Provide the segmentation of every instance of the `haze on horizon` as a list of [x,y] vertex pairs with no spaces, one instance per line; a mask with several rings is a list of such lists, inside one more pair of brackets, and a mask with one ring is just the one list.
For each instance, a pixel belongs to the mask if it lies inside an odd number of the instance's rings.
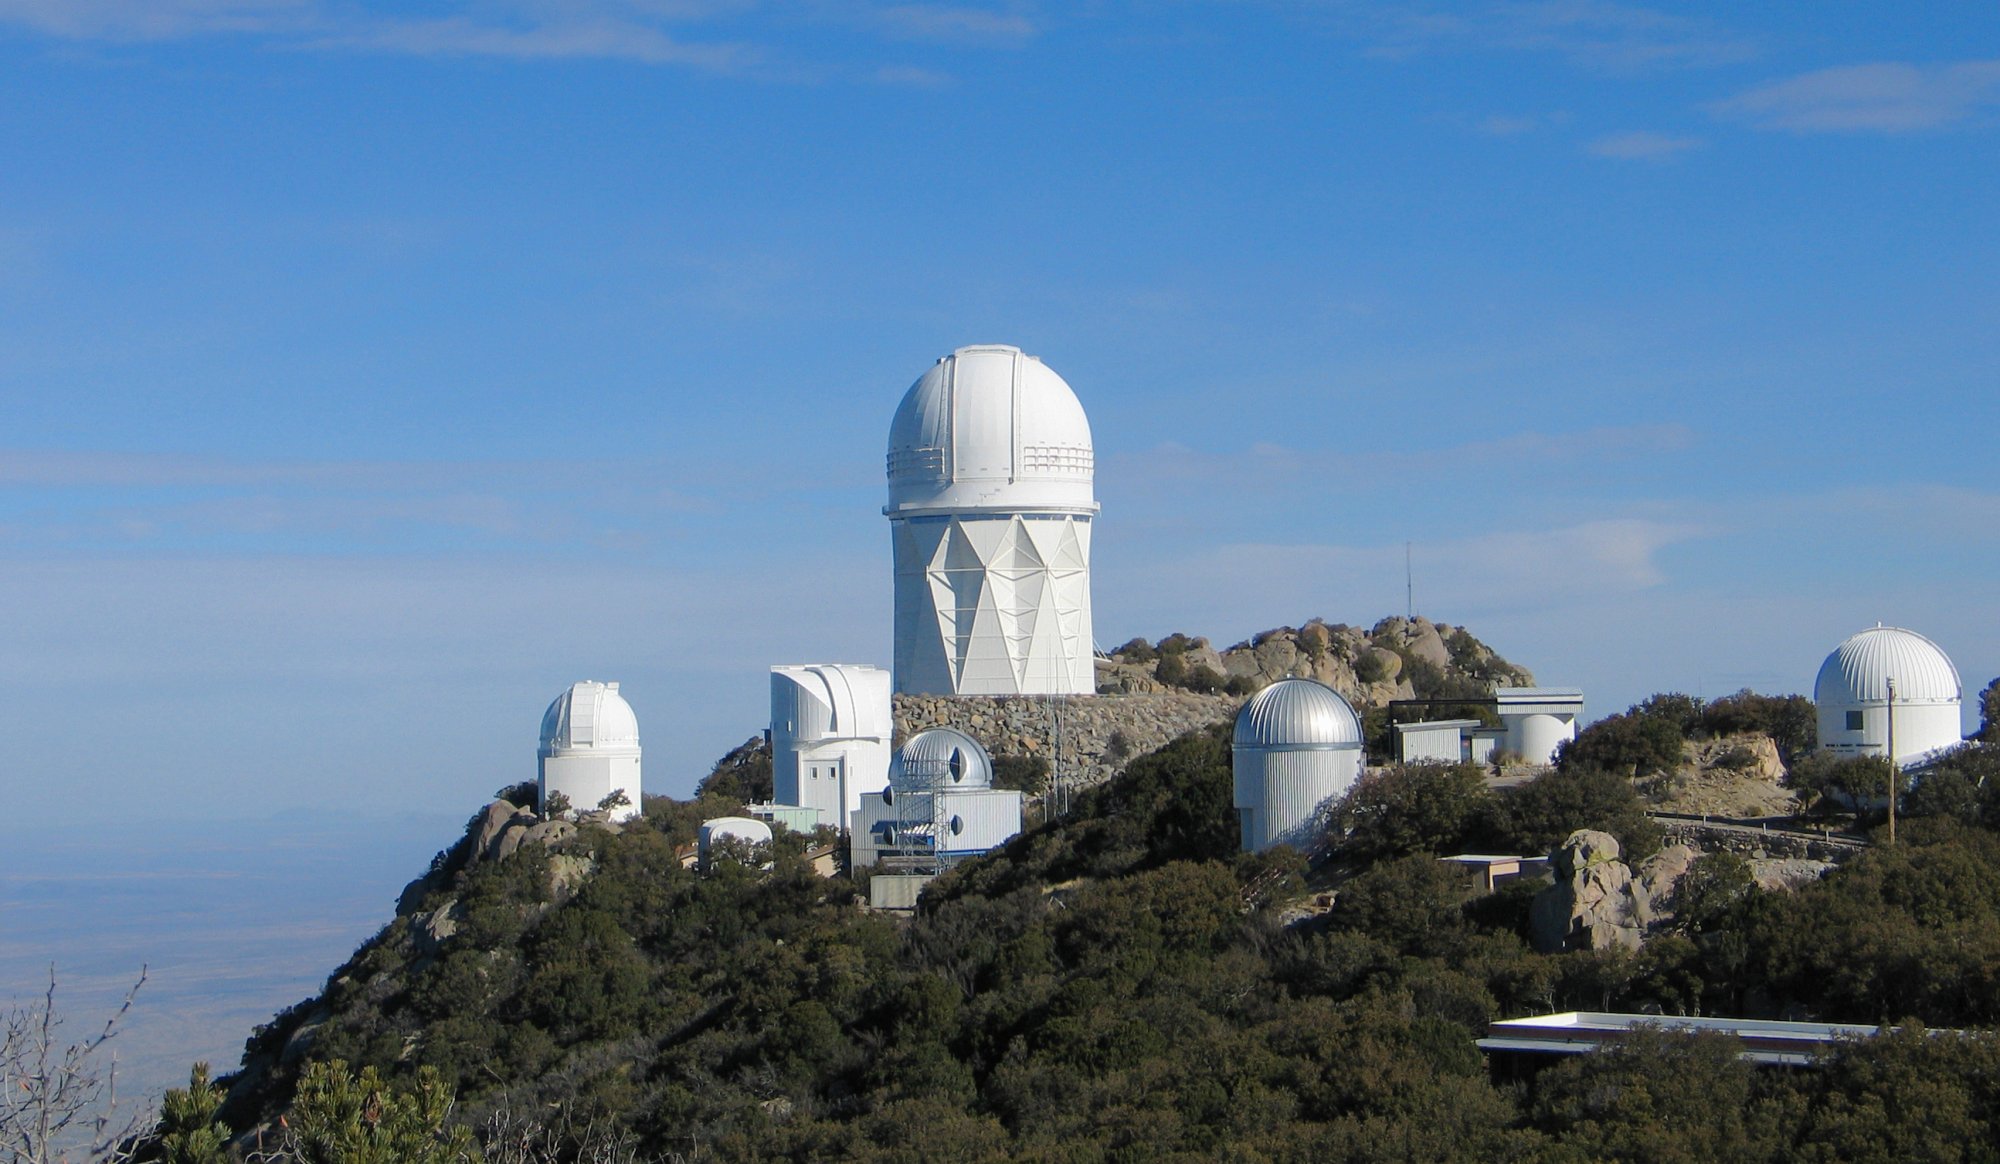
[[1596,716],[1660,690],[1806,692],[1827,650],[1877,620],[1921,630],[1954,656],[1971,697],[1999,671],[2000,484],[1994,474],[2000,12],[1940,3],[1877,10],[1606,3],[872,3],[861,0],[388,4],[290,0],[0,0],[0,346],[0,703],[18,750],[13,802],[62,828],[94,820],[401,808],[456,820],[499,786],[529,776],[540,711],[574,679],[617,679],[640,716],[648,791],[685,795],[714,758],[762,726],[771,663],[888,660],[890,581],[881,450],[900,393],[937,357],[966,342],[1019,343],[1066,377],[1088,409],[1098,450],[1095,609],[1101,645],[1181,631],[1230,640],[1315,616],[1363,624],[1403,610],[1407,541],[1419,612],[1469,629],[1545,682],[1581,685]]

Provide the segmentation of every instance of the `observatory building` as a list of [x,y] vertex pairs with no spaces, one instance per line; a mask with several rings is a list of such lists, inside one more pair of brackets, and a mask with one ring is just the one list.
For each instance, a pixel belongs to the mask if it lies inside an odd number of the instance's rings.
[[1324,801],[1341,796],[1358,779],[1362,763],[1362,723],[1353,708],[1334,689],[1311,679],[1287,678],[1269,685],[1250,700],[1237,715],[1233,741],[1234,805],[1239,813],[1242,848],[1257,852],[1284,843],[1304,849],[1310,842],[1318,810]]
[[846,829],[853,813],[860,807],[864,791],[880,788],[889,774],[892,716],[889,672],[871,666],[851,665],[774,666],[771,670],[771,740],[774,804],[816,810],[815,823]]
[[866,867],[892,854],[934,871],[956,861],[998,847],[1021,831],[1022,792],[992,788],[992,761],[983,747],[969,736],[950,728],[932,728],[916,734],[899,749],[890,765],[888,787],[866,798],[852,820],[850,865],[854,868]]
[[1505,731],[1503,747],[1529,764],[1542,765],[1553,763],[1556,751],[1564,743],[1575,739],[1578,720],[1585,709],[1581,688],[1502,687],[1495,690],[1496,709]]
[[1928,638],[1910,630],[1879,625],[1851,636],[1824,660],[1814,684],[1820,748],[1844,756],[1888,756],[1892,735],[1895,762],[1904,767],[1923,760],[1928,754],[1962,743],[1960,709],[1962,689],[1959,673],[1947,655]]
[[1067,383],[1038,359],[1008,345],[962,347],[937,362],[906,393],[892,422],[887,455],[888,503],[894,554],[894,685],[897,692],[954,695],[1093,694],[1095,686],[1089,568],[1091,523],[1095,514],[1093,445],[1085,412]]
[[546,813],[550,797],[559,792],[577,812],[590,812],[615,793],[623,792],[627,803],[611,810],[610,819],[623,822],[641,813],[641,752],[635,715],[614,682],[585,681],[574,684],[551,704],[543,717],[538,752],[538,783],[540,807]]

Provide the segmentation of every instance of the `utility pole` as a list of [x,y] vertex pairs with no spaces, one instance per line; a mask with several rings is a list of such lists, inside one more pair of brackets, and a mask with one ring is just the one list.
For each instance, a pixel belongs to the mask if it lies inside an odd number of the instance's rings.
[[1887,679],[1887,747],[1889,766],[1888,789],[1887,839],[1890,846],[1896,844],[1896,817],[1900,769],[1896,758],[1894,713],[1895,707],[1895,689],[1893,677]]

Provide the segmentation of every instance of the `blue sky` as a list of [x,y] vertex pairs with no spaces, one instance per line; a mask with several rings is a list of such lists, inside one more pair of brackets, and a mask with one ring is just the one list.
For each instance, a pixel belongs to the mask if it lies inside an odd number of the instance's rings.
[[529,775],[540,709],[574,678],[620,678],[641,717],[650,787],[683,795],[712,759],[762,726],[770,663],[888,659],[889,550],[880,476],[887,420],[908,382],[957,344],[1013,341],[1041,355],[1078,389],[1100,448],[1095,601],[1100,642],[1185,630],[1225,642],[1315,616],[1363,624],[1402,610],[1404,542],[1412,543],[1418,609],[1471,629],[1548,682],[1581,684],[1600,715],[1661,689],[1801,691],[1842,636],[1879,619],[1923,630],[1953,654],[1972,693],[2000,671],[2000,475],[1994,471],[2000,268],[2000,14],[1988,6],[1257,3],[870,3],[859,0],[575,0],[387,5],[331,0],[0,0],[0,603],[0,715],[16,744],[15,801],[51,811],[244,816],[363,802],[456,818],[497,786]]

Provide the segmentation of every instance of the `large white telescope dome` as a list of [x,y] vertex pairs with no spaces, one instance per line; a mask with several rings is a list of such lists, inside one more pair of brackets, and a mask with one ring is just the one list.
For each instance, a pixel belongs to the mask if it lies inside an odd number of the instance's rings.
[[574,684],[550,704],[542,720],[540,741],[542,756],[558,755],[577,751],[636,750],[639,745],[638,727],[633,709],[619,693],[619,683],[613,682],[582,681]]
[[[1814,685],[1820,748],[1845,756],[1887,756],[1893,739],[1894,762],[1906,767],[1962,741],[1960,677],[1952,661],[1935,643],[1915,631],[1878,625],[1847,638],[1823,662]],[[1894,683],[1893,721],[1889,693]]]
[[1924,635],[1906,629],[1879,625],[1849,637],[1825,659],[1814,684],[1815,703],[1861,704],[1887,701],[1889,681],[1894,681],[1897,703],[1959,703],[1963,694],[1959,673],[1945,652]]
[[1087,416],[1070,386],[1037,358],[1007,344],[960,347],[923,374],[905,394],[892,423],[887,454],[888,514],[927,510],[973,511],[986,510],[1094,513],[1094,452]]

